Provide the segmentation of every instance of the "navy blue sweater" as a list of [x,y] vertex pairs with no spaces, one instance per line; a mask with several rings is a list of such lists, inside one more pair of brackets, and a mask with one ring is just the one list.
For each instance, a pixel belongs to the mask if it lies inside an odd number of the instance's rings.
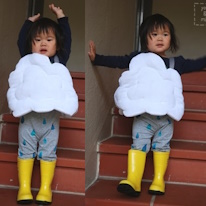
[[[71,32],[70,27],[68,23],[68,17],[62,17],[64,18],[57,19],[59,25],[63,33],[64,37],[64,53],[60,55],[59,55],[57,51],[56,55],[58,56],[59,60],[59,62],[66,66],[66,64],[69,58],[71,50]],[[26,41],[27,35],[33,23],[32,21],[26,20],[23,25],[20,31],[18,38],[18,42],[17,42],[19,50],[21,57],[25,56],[26,55],[25,51]],[[54,56],[49,58],[52,63],[54,63]]]
[[[129,64],[132,58],[138,54],[140,53],[137,51],[135,51],[128,55],[122,56],[106,56],[97,54],[93,63],[95,65],[108,67],[113,68],[118,68],[122,69],[129,68]],[[184,59],[184,57],[182,56],[176,56],[178,57],[174,57],[175,61],[175,67],[174,69],[181,75],[185,73],[191,73],[189,72],[199,71],[205,68],[206,68],[206,57],[199,58],[195,60],[189,59]],[[168,69],[169,65],[169,58],[167,58],[161,57],[165,63],[165,64]]]

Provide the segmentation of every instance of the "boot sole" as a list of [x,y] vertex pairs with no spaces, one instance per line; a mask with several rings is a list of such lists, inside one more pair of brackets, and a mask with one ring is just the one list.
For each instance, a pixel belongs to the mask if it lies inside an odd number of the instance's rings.
[[37,201],[36,199],[35,203],[39,205],[51,205],[51,202],[43,201]]
[[28,205],[33,203],[33,200],[21,200],[17,201],[17,204]]
[[149,190],[148,193],[152,195],[164,195],[164,192],[158,191]]
[[139,197],[140,193],[140,192],[135,191],[130,185],[126,184],[119,184],[117,188],[117,191],[121,193],[125,194],[132,197]]

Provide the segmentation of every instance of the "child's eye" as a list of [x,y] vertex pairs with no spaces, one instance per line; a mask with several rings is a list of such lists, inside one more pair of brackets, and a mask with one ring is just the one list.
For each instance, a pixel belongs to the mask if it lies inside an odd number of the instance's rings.
[[52,38],[48,38],[47,41],[52,41],[54,39]]
[[168,36],[169,34],[168,33],[164,33],[164,36]]
[[38,38],[33,39],[36,41],[40,41],[42,39]]
[[157,36],[157,33],[153,32],[152,34],[151,32],[151,36]]

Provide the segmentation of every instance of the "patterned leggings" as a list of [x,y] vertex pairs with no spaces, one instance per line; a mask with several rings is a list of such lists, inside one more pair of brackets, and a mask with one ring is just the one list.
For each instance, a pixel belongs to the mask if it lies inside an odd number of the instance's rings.
[[19,145],[18,154],[19,158],[26,159],[35,158],[37,155],[37,159],[42,159],[46,161],[53,161],[57,158],[56,155],[56,151],[58,142],[59,132],[59,121],[60,113],[56,111],[51,111],[53,112],[44,113],[40,113],[32,112],[23,116],[20,118],[19,129]]
[[[153,116],[149,114],[145,113],[134,118],[133,125],[133,131],[132,133],[133,143],[131,146],[132,149],[134,149],[142,151],[147,152],[151,149],[153,151],[158,151],[163,152],[170,151],[170,141],[173,135],[173,124],[174,126],[173,120],[168,115],[162,116]],[[151,145],[151,141],[152,143],[152,148]]]

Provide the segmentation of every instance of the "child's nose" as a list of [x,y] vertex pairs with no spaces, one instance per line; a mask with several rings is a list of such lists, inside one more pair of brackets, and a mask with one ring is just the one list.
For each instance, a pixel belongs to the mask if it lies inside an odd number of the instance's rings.
[[162,35],[158,35],[158,40],[162,40]]
[[41,43],[41,45],[46,45],[46,41],[42,40]]

